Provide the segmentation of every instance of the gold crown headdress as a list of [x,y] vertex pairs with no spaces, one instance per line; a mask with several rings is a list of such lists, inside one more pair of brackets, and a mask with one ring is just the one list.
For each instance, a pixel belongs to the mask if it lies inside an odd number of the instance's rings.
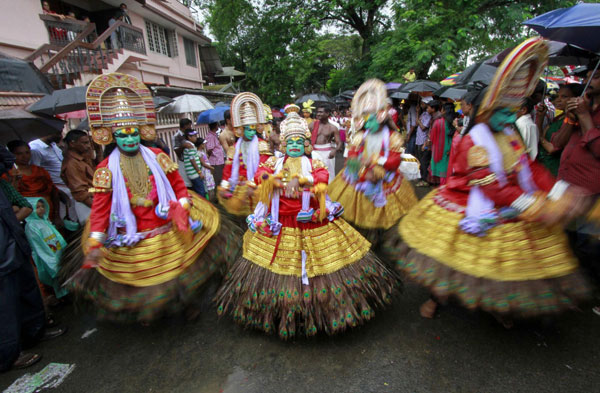
[[89,85],[86,92],[86,106],[91,134],[94,141],[102,146],[113,142],[113,130],[124,128],[138,128],[142,139],[147,140],[154,140],[156,135],[155,127],[156,115],[151,94],[148,88],[138,79],[129,75],[117,73],[99,75]]
[[365,120],[365,116],[376,114],[378,123],[383,123],[388,116],[387,105],[387,91],[383,82],[377,79],[371,79],[363,83],[356,92],[352,100],[351,109],[355,127],[356,130],[360,130],[364,126]]
[[312,111],[316,108],[313,106],[314,102],[311,98],[303,103],[302,104],[303,108],[302,111],[304,112],[311,113],[312,115]]
[[496,108],[517,108],[521,105],[524,98],[530,96],[534,91],[540,77],[548,61],[548,44],[540,37],[535,37],[526,40],[515,48],[502,62],[489,85],[476,115],[477,121],[486,121]]
[[280,133],[281,148],[284,152],[288,138],[299,137],[304,138],[305,151],[308,155],[312,151],[312,147],[310,143],[311,139],[311,133],[305,120],[299,116],[297,112],[290,112],[286,118],[281,122],[280,127],[281,135]]

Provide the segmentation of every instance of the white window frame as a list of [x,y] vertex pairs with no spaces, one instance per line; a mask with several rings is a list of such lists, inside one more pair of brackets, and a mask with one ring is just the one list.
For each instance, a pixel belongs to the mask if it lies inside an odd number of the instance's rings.
[[175,32],[167,29],[160,25],[148,20],[145,20],[145,24],[148,41],[148,49],[152,52],[164,55],[170,57],[176,57],[178,53],[177,48],[177,41]]

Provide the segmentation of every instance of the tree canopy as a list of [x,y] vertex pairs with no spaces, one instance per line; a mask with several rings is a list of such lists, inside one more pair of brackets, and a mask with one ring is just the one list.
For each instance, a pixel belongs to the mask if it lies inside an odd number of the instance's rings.
[[525,20],[553,9],[572,6],[578,1],[571,0],[285,0],[210,0],[196,2],[204,10],[208,27],[216,39],[216,45],[223,64],[231,65],[247,73],[242,87],[255,92],[271,105],[282,105],[289,102],[293,97],[307,92],[326,91],[334,95],[344,90],[354,88],[368,78],[377,77],[387,81],[402,81],[402,75],[413,66],[419,78],[439,80],[452,73],[461,71],[469,62],[487,57],[534,34],[520,24]]

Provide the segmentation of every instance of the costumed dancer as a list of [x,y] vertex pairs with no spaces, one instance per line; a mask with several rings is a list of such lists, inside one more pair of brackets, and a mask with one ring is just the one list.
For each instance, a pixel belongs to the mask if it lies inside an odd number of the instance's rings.
[[354,96],[352,103],[352,111],[354,131],[348,145],[348,158],[345,167],[336,177],[330,186],[330,197],[344,205],[344,219],[349,222],[363,234],[373,245],[373,250],[383,259],[392,265],[395,255],[393,246],[399,242],[396,226],[405,213],[418,202],[409,180],[420,178],[418,159],[403,152],[401,134],[388,127],[387,93],[384,83],[379,80],[374,79],[364,82]]
[[328,172],[324,164],[306,156],[310,151],[310,133],[305,121],[293,110],[281,124],[281,141],[286,153],[282,158],[272,157],[260,166],[255,176],[260,200],[254,212],[247,220],[249,228],[244,237],[243,255],[231,269],[216,297],[219,314],[230,313],[238,324],[271,333],[275,332],[284,339],[302,335],[311,336],[320,331],[333,334],[363,323],[374,315],[373,308],[389,302],[399,283],[393,273],[370,251],[370,243],[340,217],[343,210],[340,204],[331,201],[327,195]]
[[195,194],[189,194],[175,164],[162,150],[141,145],[141,140],[155,140],[155,112],[150,92],[144,84],[132,76],[114,73],[99,76],[91,82],[87,90],[86,102],[92,137],[95,142],[105,146],[115,140],[117,146],[98,166],[93,177],[93,202],[89,219],[82,236],[82,248],[76,244],[68,247],[63,256],[60,277],[73,292],[94,304],[101,319],[147,322],[163,314],[186,307],[194,302],[200,288],[223,264],[236,259],[239,249],[237,236],[241,235],[234,224],[221,219],[215,207]]
[[556,182],[550,173],[538,163],[530,160],[523,142],[511,126],[516,119],[515,112],[524,98],[532,93],[548,58],[547,44],[541,38],[532,38],[517,46],[499,67],[490,86],[480,94],[480,104],[474,111],[476,117],[464,136],[457,142],[446,185],[434,190],[406,215],[398,227],[404,243],[397,266],[406,276],[431,290],[433,297],[421,306],[421,316],[432,318],[439,302],[455,297],[467,309],[481,309],[491,313],[508,327],[512,322],[511,317],[529,317],[559,312],[573,306],[586,292],[586,286],[562,228],[558,223],[568,223],[571,217],[580,213],[585,202],[573,187],[562,181]]
[[244,92],[235,96],[231,104],[231,115],[234,131],[238,139],[234,146],[230,147],[223,172],[223,179],[218,188],[218,202],[224,208],[226,212],[240,219],[245,227],[244,221],[256,204],[253,197],[256,185],[253,179],[260,164],[266,161],[272,154],[267,141],[262,138],[262,134],[265,130],[267,121],[265,115],[266,111],[262,102],[258,96],[249,92]]

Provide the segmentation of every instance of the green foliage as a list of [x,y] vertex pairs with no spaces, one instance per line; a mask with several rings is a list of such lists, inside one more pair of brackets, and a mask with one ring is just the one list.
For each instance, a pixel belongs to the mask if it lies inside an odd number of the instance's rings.
[[210,31],[217,39],[217,48],[223,64],[231,65],[247,73],[242,88],[256,92],[270,105],[283,105],[291,101],[294,96],[309,92],[326,90],[333,94],[359,86],[366,78],[377,77],[387,81],[402,81],[402,75],[413,66],[419,78],[438,80],[465,68],[466,64],[489,56],[519,42],[532,32],[520,24],[525,20],[551,10],[576,4],[574,0],[285,0],[195,0],[205,11]]

